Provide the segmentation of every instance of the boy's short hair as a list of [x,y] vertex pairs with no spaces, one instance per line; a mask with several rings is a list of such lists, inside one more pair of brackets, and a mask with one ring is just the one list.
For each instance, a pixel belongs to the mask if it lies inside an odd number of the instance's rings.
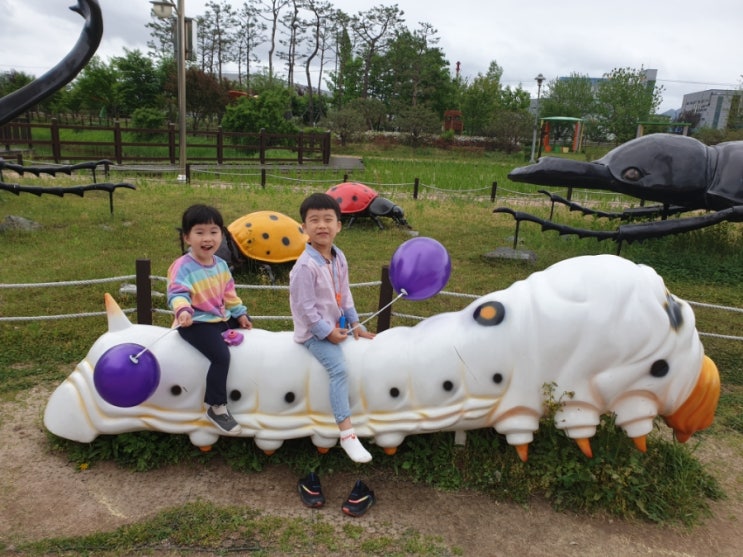
[[214,224],[223,229],[223,219],[221,213],[214,207],[202,204],[197,204],[191,206],[184,211],[182,218],[182,224],[181,229],[183,234],[187,235],[195,225],[204,224]]
[[337,200],[331,196],[325,193],[313,193],[303,201],[300,207],[300,212],[301,220],[304,224],[307,213],[310,209],[320,210],[331,209],[335,212],[337,219],[340,220],[342,215],[340,206]]

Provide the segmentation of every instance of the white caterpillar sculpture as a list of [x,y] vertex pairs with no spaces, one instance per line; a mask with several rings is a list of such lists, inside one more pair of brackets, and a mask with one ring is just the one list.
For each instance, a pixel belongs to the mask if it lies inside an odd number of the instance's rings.
[[[604,255],[569,259],[471,303],[461,311],[432,316],[413,327],[395,327],[378,334],[374,340],[348,340],[342,344],[349,366],[349,382],[355,430],[392,454],[408,435],[440,431],[460,432],[492,426],[514,446],[523,461],[545,408],[544,385],[554,385],[554,396],[562,402],[554,423],[576,441],[585,455],[591,456],[590,440],[603,413],[615,413],[617,423],[643,451],[655,417],[661,415],[681,442],[712,423],[720,389],[718,369],[704,354],[690,305],[669,294],[655,270],[614,256]],[[192,443],[206,450],[219,439],[219,431],[204,418],[203,397],[207,360],[178,336],[161,327],[131,324],[112,298],[106,295],[109,330],[96,341],[87,356],[49,398],[43,421],[52,434],[80,442],[90,442],[99,435],[149,429],[189,435]],[[258,447],[271,453],[287,439],[309,436],[321,452],[337,444],[338,434],[329,403],[327,374],[304,347],[293,342],[291,332],[270,332],[256,328],[245,332],[245,341],[233,349],[228,384],[229,404],[245,436],[253,437]],[[111,404],[119,389],[139,397],[132,402]],[[109,382],[107,365],[118,368]],[[138,359],[131,357],[149,347]]]

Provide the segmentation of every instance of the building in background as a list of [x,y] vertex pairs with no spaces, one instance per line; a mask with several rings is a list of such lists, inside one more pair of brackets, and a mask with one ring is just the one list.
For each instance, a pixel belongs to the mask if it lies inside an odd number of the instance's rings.
[[731,90],[711,89],[684,95],[682,103],[681,114],[687,114],[691,113],[699,115],[699,122],[696,127],[722,130],[727,129],[731,114],[737,115],[741,109],[741,98],[743,91],[739,90]]

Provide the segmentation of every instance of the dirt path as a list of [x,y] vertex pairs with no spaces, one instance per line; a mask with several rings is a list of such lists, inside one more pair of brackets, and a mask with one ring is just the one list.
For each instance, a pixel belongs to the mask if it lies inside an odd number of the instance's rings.
[[[359,520],[346,517],[338,510],[355,478],[338,474],[323,479],[328,505],[319,511],[302,508],[295,493],[296,477],[283,467],[274,467],[257,474],[241,474],[217,463],[208,467],[177,466],[145,473],[126,471],[109,462],[80,473],[61,456],[48,451],[41,416],[50,391],[38,388],[12,403],[0,403],[0,436],[3,448],[0,456],[0,543],[12,548],[16,543],[56,536],[73,536],[108,530],[143,519],[163,509],[199,500],[224,504],[249,506],[270,514],[291,517],[321,512],[332,520],[352,520],[376,532],[400,533],[411,527],[423,534],[442,537],[448,546],[461,548],[465,556],[538,556],[625,557],[635,555],[729,557],[740,555],[743,547],[743,501],[732,491],[739,474],[730,474],[722,480],[730,498],[713,505],[714,517],[692,531],[600,518],[590,518],[552,511],[546,504],[536,503],[527,508],[498,502],[477,493],[450,493],[413,485],[392,478],[371,476],[369,482],[378,495],[378,504]],[[723,447],[708,447],[721,459],[741,459]]]

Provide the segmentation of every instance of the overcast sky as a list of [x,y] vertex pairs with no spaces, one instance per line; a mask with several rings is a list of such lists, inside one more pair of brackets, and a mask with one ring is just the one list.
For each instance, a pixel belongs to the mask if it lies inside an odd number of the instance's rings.
[[[680,108],[684,94],[709,89],[738,89],[743,71],[743,16],[739,0],[625,0],[611,3],[601,0],[535,0],[520,2],[501,0],[378,0],[333,0],[332,5],[352,15],[378,5],[399,5],[410,29],[417,28],[419,22],[431,23],[438,31],[439,43],[454,73],[457,60],[461,63],[461,76],[471,78],[486,71],[493,59],[503,68],[503,84],[523,88],[536,95],[535,75],[541,73],[549,80],[575,73],[596,78],[619,67],[658,69],[658,83],[665,88],[661,111]],[[0,33],[0,72],[14,69],[38,76],[50,68],[74,45],[82,28],[83,18],[68,9],[77,0],[0,0],[0,13],[3,17]],[[146,50],[149,34],[144,25],[150,20],[150,0],[99,0],[104,19],[104,36],[97,53],[104,61],[123,54],[123,48]],[[186,16],[196,17],[204,12],[205,0],[185,0]],[[239,7],[244,0],[232,0],[234,6]]]

